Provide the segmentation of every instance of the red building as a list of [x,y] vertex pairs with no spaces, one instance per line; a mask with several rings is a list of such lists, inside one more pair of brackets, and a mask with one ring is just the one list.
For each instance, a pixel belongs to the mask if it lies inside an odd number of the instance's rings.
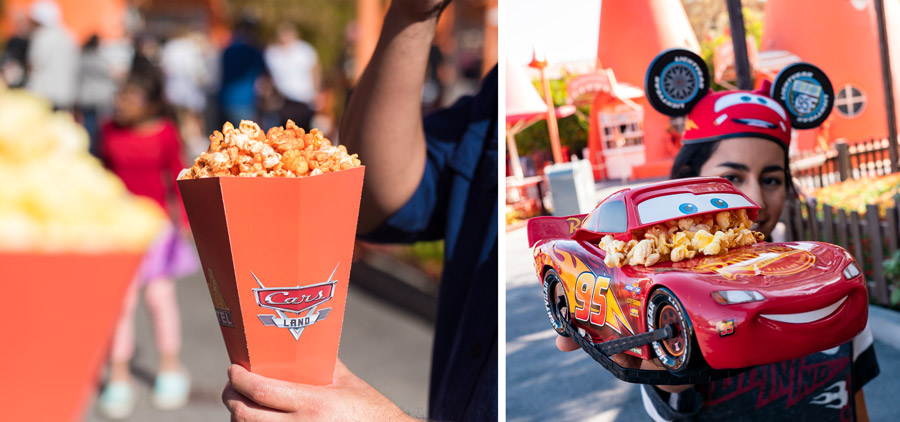
[[[596,179],[629,177],[639,179],[668,175],[674,155],[677,151],[676,136],[678,123],[648,107],[644,95],[625,101],[610,101],[610,95],[601,91],[595,95],[591,110],[588,145]],[[598,68],[614,76],[615,81],[643,89],[645,73],[652,59],[663,50],[676,47],[686,48],[699,53],[699,45],[681,2],[677,0],[633,0],[628,2],[604,1],[601,5],[597,60]]]
[[[765,5],[765,19],[760,51],[763,58],[766,54],[791,53],[800,60],[811,63],[821,68],[831,80],[835,93],[835,108],[826,124],[820,130],[796,131],[798,150],[810,150],[820,145],[819,138],[824,142],[831,142],[842,137],[850,143],[876,138],[887,138],[887,118],[880,58],[876,16],[872,0],[851,0],[822,2],[815,0],[768,0]],[[900,3],[885,0],[884,6],[890,58],[892,68],[895,105],[900,91]],[[770,78],[788,62],[757,73],[757,84],[761,76]],[[761,60],[760,66],[765,68],[765,60]]]

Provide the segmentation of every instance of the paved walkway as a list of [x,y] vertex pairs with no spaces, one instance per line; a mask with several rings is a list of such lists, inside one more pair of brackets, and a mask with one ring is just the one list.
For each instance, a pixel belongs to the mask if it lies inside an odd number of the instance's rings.
[[[378,389],[409,413],[422,417],[427,414],[427,397],[432,335],[431,323],[392,306],[354,286],[351,279],[339,356],[355,373]],[[183,361],[193,377],[193,387],[189,404],[183,409],[165,412],[157,410],[152,406],[150,397],[156,364],[156,351],[146,309],[141,302],[137,311],[137,347],[133,367],[139,390],[139,401],[134,415],[128,421],[145,422],[175,422],[228,421],[228,414],[220,399],[221,392],[227,379],[226,370],[229,362],[204,279],[198,273],[178,282],[178,298],[183,320]],[[88,411],[85,422],[105,421],[93,406]]]
[[[509,422],[543,421],[600,421],[650,420],[643,409],[639,388],[634,384],[625,383],[615,378],[583,352],[564,353],[557,350],[554,341],[556,334],[550,327],[544,307],[541,287],[533,271],[532,255],[527,245],[525,228],[507,233],[506,289],[507,359],[507,417]],[[900,411],[900,346],[900,313],[871,305],[870,310],[870,324],[876,339],[875,348],[882,373],[864,388],[868,411],[872,421],[895,421]]]

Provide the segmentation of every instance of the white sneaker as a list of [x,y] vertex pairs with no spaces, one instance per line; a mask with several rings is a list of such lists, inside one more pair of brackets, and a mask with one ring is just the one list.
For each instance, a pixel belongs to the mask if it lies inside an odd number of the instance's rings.
[[111,420],[121,420],[126,419],[133,414],[136,402],[136,393],[134,387],[128,381],[117,381],[108,383],[100,395],[99,400],[99,410],[104,417]]
[[190,392],[190,379],[185,371],[174,371],[162,372],[158,374],[154,385],[153,400],[154,406],[162,410],[172,410],[180,408],[187,404]]

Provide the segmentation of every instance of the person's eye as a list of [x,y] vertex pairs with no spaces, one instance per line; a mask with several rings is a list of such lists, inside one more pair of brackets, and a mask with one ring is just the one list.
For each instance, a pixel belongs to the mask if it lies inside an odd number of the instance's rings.
[[727,180],[731,183],[735,185],[742,183],[742,179],[739,175],[733,174],[727,174],[719,176]]
[[761,184],[766,187],[772,187],[774,188],[782,186],[784,183],[783,179],[782,179],[778,177],[763,177],[761,181]]

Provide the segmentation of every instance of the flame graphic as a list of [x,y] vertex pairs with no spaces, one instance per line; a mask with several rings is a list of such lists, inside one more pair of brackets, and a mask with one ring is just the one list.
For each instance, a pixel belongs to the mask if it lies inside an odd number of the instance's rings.
[[[553,245],[552,252],[556,261],[554,266],[567,289],[568,301],[571,307],[582,306],[578,309],[583,309],[583,305],[579,305],[579,300],[574,296],[579,280],[588,276],[589,289],[593,292],[595,288],[595,283],[600,283],[600,288],[605,290],[604,295],[606,304],[602,324],[597,324],[596,319],[591,319],[592,325],[607,326],[621,335],[624,329],[633,334],[634,330],[629,324],[613,291],[610,287],[611,278],[605,274],[598,275],[571,251],[565,250],[557,245]],[[599,314],[600,306],[595,303],[590,303],[591,314]],[[596,264],[603,265],[601,260],[597,259]],[[570,309],[572,316],[576,310]]]
[[607,308],[606,324],[618,333],[622,333],[619,323],[633,335],[634,331],[628,322],[612,290],[613,289],[607,289],[606,293],[607,305],[606,310]]
[[805,250],[782,247],[772,247],[761,251],[751,250],[744,250],[738,253],[715,257],[705,258],[697,265],[696,270],[703,272],[715,272],[727,279],[732,280],[739,275],[789,275],[801,272],[812,266],[815,261],[815,256]]

